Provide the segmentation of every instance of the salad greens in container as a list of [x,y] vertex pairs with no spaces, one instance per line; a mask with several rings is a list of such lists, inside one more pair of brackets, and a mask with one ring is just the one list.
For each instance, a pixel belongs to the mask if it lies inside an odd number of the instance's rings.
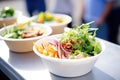
[[60,38],[52,38],[51,40],[47,41],[45,41],[45,42],[38,45],[39,44],[34,44],[36,48],[39,53],[44,55],[47,56],[55,58],[64,59],[78,59],[85,58],[97,55],[98,54],[102,51],[101,50],[100,42],[96,40],[95,35],[96,37],[96,32],[97,28],[91,28],[89,27],[92,22],[84,24],[83,24],[74,29],[70,29],[69,31],[63,33]]
[[89,28],[89,27],[91,23],[91,22],[86,24],[82,24],[82,25],[77,27],[76,29],[72,29],[67,32],[63,33],[62,37],[60,39],[60,45],[63,51],[66,55],[68,58],[73,59],[78,58],[82,58],[92,56],[94,56],[100,53],[101,51],[100,43],[95,39],[96,33],[97,28]]
[[32,38],[44,35],[45,33],[46,35],[46,31],[42,29],[40,29],[42,28],[31,23],[31,21],[27,21],[27,22],[19,24],[15,23],[17,24],[13,25],[13,27],[7,29],[0,35],[5,38],[17,39],[21,39]]
[[74,29],[70,29],[70,30],[65,32],[61,34],[52,35],[50,36],[44,37],[40,39],[34,43],[33,50],[35,53],[35,54],[39,56],[44,64],[45,64],[49,71],[50,72],[56,75],[64,77],[74,77],[81,76],[88,73],[89,72],[94,68],[94,65],[97,60],[102,53],[103,53],[105,48],[104,45],[100,39],[95,37],[96,35],[97,28],[90,28],[90,24],[92,24],[92,22],[84,24],[83,24]]
[[68,26],[67,25],[72,21],[72,18],[70,16],[63,14],[59,14],[47,12],[40,12],[39,14],[34,16],[30,18],[34,23],[43,24],[50,26],[52,29],[53,30],[52,35],[55,34],[60,34],[64,32],[64,28]]
[[11,25],[17,22],[18,17],[22,15],[22,12],[14,9],[13,7],[4,7],[0,9],[0,28],[10,25]]
[[50,35],[52,32],[52,31],[51,27],[43,24],[32,23],[31,21],[27,21],[27,22],[20,23],[20,24],[18,23],[4,27],[0,29],[0,39],[5,41],[5,42],[10,50],[15,52],[20,53],[32,51],[33,43],[43,37]]

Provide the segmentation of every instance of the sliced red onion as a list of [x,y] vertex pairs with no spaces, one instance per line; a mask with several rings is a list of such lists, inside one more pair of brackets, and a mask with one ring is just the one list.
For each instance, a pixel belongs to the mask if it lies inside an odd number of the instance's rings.
[[55,46],[58,46],[58,40],[54,39],[48,42],[48,43]]
[[66,51],[62,46],[61,44],[60,47],[61,48],[63,52],[65,57],[68,58],[69,58],[70,54],[70,52]]
[[58,48],[58,54],[59,58],[62,58],[62,53],[60,48],[60,44],[58,42],[57,50]]

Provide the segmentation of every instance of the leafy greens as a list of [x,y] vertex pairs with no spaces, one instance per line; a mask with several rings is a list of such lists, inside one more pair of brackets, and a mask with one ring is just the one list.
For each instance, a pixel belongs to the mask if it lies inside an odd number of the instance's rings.
[[[94,23],[92,22],[88,22],[90,23],[83,24],[80,26],[76,26],[78,27],[74,29],[70,29],[69,31],[63,33],[63,34],[60,40],[60,44],[63,45],[63,44],[66,46],[63,46],[64,49],[72,55],[71,58],[72,59],[76,58],[75,57],[75,56],[80,55],[82,54],[84,57],[89,56],[93,56],[99,54],[101,51],[101,47],[99,42],[95,39],[96,35],[97,28],[90,28],[90,24]],[[72,45],[69,47],[67,47],[69,43],[70,44]]]

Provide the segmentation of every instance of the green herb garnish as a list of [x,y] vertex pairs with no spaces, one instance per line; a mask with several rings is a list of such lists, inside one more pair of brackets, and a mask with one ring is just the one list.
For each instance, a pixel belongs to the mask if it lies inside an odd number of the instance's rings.
[[100,53],[101,51],[100,43],[95,39],[96,35],[97,28],[90,28],[90,24],[94,23],[92,22],[88,22],[90,23],[83,24],[80,26],[76,26],[78,27],[74,29],[70,29],[69,31],[63,33],[62,38],[61,36],[60,43],[63,44],[68,44],[68,43],[72,44],[72,46],[66,49],[69,51],[70,49],[71,53],[69,54],[72,54],[71,59],[72,59],[76,56],[80,54],[84,55],[85,56],[93,56]]

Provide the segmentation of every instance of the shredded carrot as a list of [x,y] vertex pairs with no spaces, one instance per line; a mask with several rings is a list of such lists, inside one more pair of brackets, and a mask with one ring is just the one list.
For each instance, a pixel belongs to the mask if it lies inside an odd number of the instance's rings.
[[51,57],[58,58],[58,56],[57,52],[58,54],[57,50],[57,46],[51,45],[53,44],[45,43],[44,44],[38,45],[34,44],[35,46],[35,47],[39,53],[44,55],[47,56]]

